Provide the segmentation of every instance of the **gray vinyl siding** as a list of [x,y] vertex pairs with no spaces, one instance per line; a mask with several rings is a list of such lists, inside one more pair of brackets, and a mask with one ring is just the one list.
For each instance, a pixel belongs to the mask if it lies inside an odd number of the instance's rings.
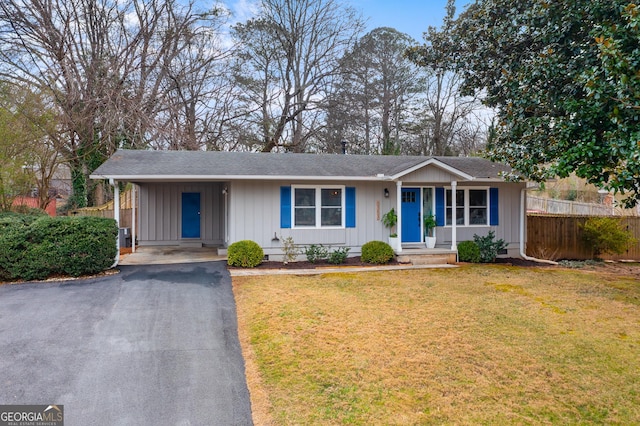
[[[283,238],[292,237],[296,245],[321,244],[325,245],[350,247],[357,251],[363,243],[373,240],[386,240],[390,232],[382,226],[380,216],[390,209],[395,201],[395,183],[369,182],[354,184],[349,182],[343,186],[354,186],[356,190],[356,228],[330,229],[300,229],[280,227],[280,186],[296,186],[297,182],[244,181],[242,182],[233,182],[230,187],[229,208],[230,221],[229,244],[244,239],[254,240],[267,251],[275,254],[281,252]],[[328,186],[334,185],[320,182],[303,182],[299,184],[309,185]],[[384,198],[384,187],[389,189],[391,194],[388,200]],[[278,237],[279,241],[274,241],[274,234]]]
[[[363,243],[374,240],[387,241],[390,231],[381,223],[381,216],[397,204],[397,184],[391,181],[369,182],[345,182],[344,186],[356,187],[356,224],[355,228],[331,229],[300,229],[280,227],[280,187],[299,184],[323,186],[334,185],[320,182],[272,181],[257,181],[248,181],[196,183],[140,183],[140,195],[139,244],[144,245],[178,245],[181,241],[181,194],[185,192],[199,192],[201,196],[201,240],[204,245],[217,246],[227,246],[236,241],[247,239],[255,241],[271,256],[281,255],[283,239],[290,236],[297,245],[321,244],[336,247],[351,247],[351,254],[358,254]],[[472,240],[474,234],[484,235],[494,229],[497,238],[503,238],[513,250],[519,243],[520,205],[520,190],[525,184],[469,182],[457,180],[458,188],[477,187],[499,187],[499,226],[457,226],[457,242]],[[453,176],[436,168],[433,174],[423,175],[420,179],[429,177],[435,181],[417,180],[420,175],[416,172],[405,177],[413,180],[403,179],[403,187],[449,187]],[[451,227],[437,227],[436,231],[437,247],[451,248]],[[227,229],[225,234],[225,198],[222,188],[228,188],[226,199]],[[389,198],[384,197],[384,188],[389,190]]]
[[219,246],[224,245],[224,216],[223,183],[213,182],[209,183],[140,183],[140,207],[138,239],[141,245],[178,245],[182,241],[181,234],[181,216],[182,193],[189,192],[200,193],[201,210],[200,235],[200,240],[204,245]]

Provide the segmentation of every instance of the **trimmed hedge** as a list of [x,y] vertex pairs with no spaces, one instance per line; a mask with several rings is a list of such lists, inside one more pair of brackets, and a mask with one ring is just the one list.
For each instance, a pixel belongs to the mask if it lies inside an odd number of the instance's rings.
[[255,242],[251,240],[241,240],[230,245],[228,249],[228,265],[232,266],[248,268],[252,268],[261,264],[264,257],[264,253],[261,247]]
[[393,258],[395,254],[393,250],[390,245],[384,242],[380,241],[371,241],[366,243],[362,246],[361,253],[361,259],[363,262],[375,264],[386,264]]
[[458,253],[459,261],[464,262],[479,263],[481,259],[481,254],[480,249],[475,241],[463,241],[458,244]]
[[60,217],[13,215],[1,215],[0,220],[0,280],[29,280],[44,279],[50,276],[60,274],[74,276],[97,273],[108,269],[112,264],[117,253],[116,244],[118,230],[115,220],[95,217]]

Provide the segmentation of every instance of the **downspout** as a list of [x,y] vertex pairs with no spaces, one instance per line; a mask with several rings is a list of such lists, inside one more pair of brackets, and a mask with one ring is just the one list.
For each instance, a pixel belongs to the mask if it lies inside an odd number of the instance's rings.
[[520,239],[519,243],[520,255],[523,259],[536,262],[549,264],[553,265],[557,265],[558,263],[554,261],[544,259],[540,259],[532,257],[526,255],[525,250],[525,241],[526,219],[526,194],[527,188],[525,187],[521,189],[520,196],[520,206],[521,210],[520,225]]
[[112,177],[109,180],[110,185],[112,185],[114,189],[114,219],[115,219],[118,231],[118,234],[116,238],[116,255],[113,263],[110,268],[111,269],[116,267],[119,263],[120,251],[119,235],[120,229],[119,224],[120,226],[120,194],[118,185]]

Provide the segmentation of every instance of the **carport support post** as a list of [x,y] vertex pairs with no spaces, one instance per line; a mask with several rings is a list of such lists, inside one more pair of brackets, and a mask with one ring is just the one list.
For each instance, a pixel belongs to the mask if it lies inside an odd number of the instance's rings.
[[131,232],[132,244],[132,253],[135,252],[136,248],[135,240],[136,230],[136,185],[132,183],[131,191],[132,197],[131,196],[132,208],[132,222],[131,220],[132,226]]
[[120,236],[119,234],[120,230],[120,196],[119,187],[112,177],[108,182],[113,186],[114,190],[114,217],[117,226],[118,232],[116,240],[116,257],[112,266],[113,269],[118,263],[120,255],[120,242],[119,244]]

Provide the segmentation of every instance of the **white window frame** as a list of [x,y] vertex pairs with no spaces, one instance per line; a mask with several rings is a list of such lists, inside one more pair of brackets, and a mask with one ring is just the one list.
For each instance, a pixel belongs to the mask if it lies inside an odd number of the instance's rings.
[[[464,224],[456,224],[457,227],[486,227],[490,226],[490,187],[481,186],[475,187],[457,187],[456,191],[464,191]],[[470,207],[469,203],[470,199],[469,192],[471,190],[482,190],[486,191],[487,207],[486,205],[487,214],[486,218],[487,220],[486,224],[470,224]],[[452,188],[450,186],[445,188],[444,200],[445,214],[445,227],[452,227],[452,224],[447,224],[447,209],[452,207],[451,204],[451,200],[447,200],[447,194],[449,190],[453,194]],[[456,208],[460,208],[460,206],[456,204]]]
[[[345,229],[346,217],[346,187],[343,185],[292,185],[291,197],[291,219],[292,229]],[[295,216],[296,208],[295,199],[296,189],[315,189],[315,226],[297,226],[295,222]],[[330,190],[332,189],[336,189],[341,191],[341,203],[340,207],[341,211],[341,226],[321,226],[322,203],[322,190]]]

